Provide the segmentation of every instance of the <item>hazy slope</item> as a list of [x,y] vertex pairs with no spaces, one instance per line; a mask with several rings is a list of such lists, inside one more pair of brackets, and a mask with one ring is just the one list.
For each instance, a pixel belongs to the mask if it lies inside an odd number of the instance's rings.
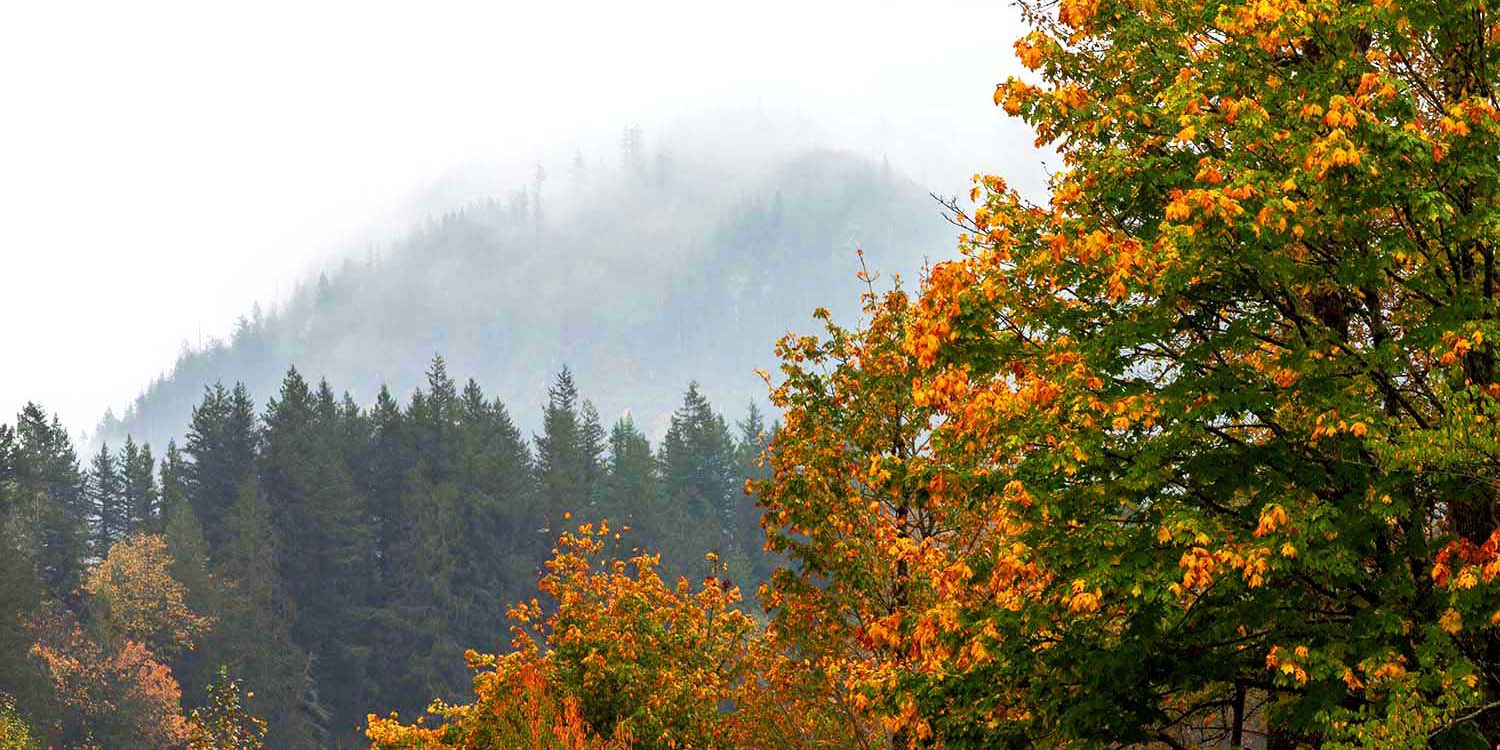
[[231,340],[184,353],[170,373],[152,384],[120,418],[105,417],[96,436],[116,443],[126,432],[159,446],[181,433],[206,384],[243,380],[262,403],[292,363],[311,379],[325,377],[367,404],[383,382],[401,396],[415,387],[433,353],[442,353],[456,377],[474,377],[505,402],[524,429],[533,430],[551,373],[566,363],[607,421],[629,408],[655,439],[690,379],[698,379],[715,405],[734,417],[749,399],[763,400],[764,387],[752,368],[773,366],[773,341],[788,330],[811,331],[813,307],[828,306],[840,320],[853,320],[858,294],[856,246],[864,249],[872,269],[913,274],[924,258],[950,255],[954,239],[934,200],[920,187],[885,167],[848,154],[820,151],[796,154],[748,169],[693,167],[662,158],[592,175],[581,169],[547,183],[541,212],[530,194],[484,201],[434,220],[379,253],[332,269],[303,285],[275,313],[245,318]]

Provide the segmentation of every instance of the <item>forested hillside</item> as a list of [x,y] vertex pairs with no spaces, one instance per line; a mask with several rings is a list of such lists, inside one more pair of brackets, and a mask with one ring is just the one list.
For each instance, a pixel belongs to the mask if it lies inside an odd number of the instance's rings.
[[168,375],[150,385],[119,419],[106,417],[96,436],[117,444],[127,435],[160,446],[180,432],[206,384],[242,381],[255,393],[269,393],[289,364],[344,385],[363,406],[372,402],[381,384],[402,395],[422,382],[422,362],[441,351],[457,371],[471,373],[507,403],[520,425],[537,425],[546,375],[567,364],[589,390],[601,413],[611,418],[631,408],[645,433],[661,436],[685,377],[697,377],[704,391],[738,414],[751,398],[764,399],[764,383],[751,372],[769,361],[772,342],[824,304],[842,318],[852,315],[859,247],[885,272],[918,270],[926,254],[948,255],[954,243],[937,203],[920,187],[883,166],[849,154],[821,151],[787,154],[748,167],[644,153],[640,131],[630,129],[616,168],[577,162],[503,198],[487,199],[430,221],[397,243],[322,273],[269,313],[248,311],[229,340],[184,353]]
[[[276,748],[404,750],[994,750],[1473,750],[1500,747],[1500,294],[1493,234],[1500,225],[1500,22],[1469,0],[1065,0],[1022,3],[1028,31],[1012,48],[1029,73],[998,85],[993,100],[1061,153],[1047,203],[1033,203],[998,175],[981,175],[948,217],[961,229],[957,256],[931,265],[914,287],[862,274],[857,294],[832,288],[839,261],[819,259],[850,226],[898,227],[901,189],[879,169],[822,154],[796,162],[804,193],[764,191],[723,218],[673,187],[672,169],[626,159],[642,221],[580,221],[561,231],[533,200],[472,209],[434,227],[383,262],[334,274],[230,344],[183,360],[256,371],[285,345],[334,372],[391,333],[387,355],[420,345],[496,353],[533,385],[537,428],[432,357],[409,396],[345,394],[284,367],[271,388],[163,382],[156,389],[197,388],[179,442],[105,444],[81,460],[61,426],[33,404],[0,433],[0,609],[21,615],[0,621],[0,741],[4,750],[258,750],[263,715]],[[819,330],[780,336],[768,377],[773,426],[753,409],[733,428],[680,372],[722,363],[705,342],[766,335],[781,325],[746,309],[841,300],[860,308],[813,312]],[[483,256],[483,215],[513,244],[559,237],[664,239],[629,265],[575,246],[561,284],[552,254],[510,255],[470,280],[451,268],[434,237]],[[457,291],[514,285],[501,320],[531,305],[570,312],[523,334],[516,327],[425,327],[478,298]],[[583,397],[593,381],[675,392],[660,441]],[[370,288],[406,306],[388,318],[361,302]],[[554,349],[589,366],[588,380],[546,360]],[[713,253],[664,240],[705,233]],[[584,349],[574,321],[611,338]],[[668,231],[661,195],[682,200]],[[342,329],[365,339],[341,353]],[[528,350],[532,334],[561,343]]]
[[0,694],[13,695],[49,741],[72,747],[175,746],[187,733],[176,690],[187,708],[201,707],[222,668],[241,680],[254,712],[268,720],[270,748],[351,747],[370,707],[413,714],[436,696],[456,697],[468,688],[465,649],[497,650],[504,640],[506,603],[528,599],[560,531],[586,519],[610,519],[636,543],[665,552],[667,569],[698,576],[710,551],[747,587],[769,575],[756,512],[743,487],[772,431],[755,410],[735,426],[716,413],[694,384],[686,385],[662,443],[654,448],[628,416],[606,426],[565,368],[554,375],[537,435],[523,434],[505,406],[471,380],[459,385],[438,357],[430,362],[422,385],[403,404],[383,388],[368,409],[291,369],[260,407],[245,386],[212,386],[192,410],[182,446],[169,441],[157,463],[149,446],[129,440],[80,460],[61,427],[33,405],[0,432],[0,610],[19,615],[0,628]]

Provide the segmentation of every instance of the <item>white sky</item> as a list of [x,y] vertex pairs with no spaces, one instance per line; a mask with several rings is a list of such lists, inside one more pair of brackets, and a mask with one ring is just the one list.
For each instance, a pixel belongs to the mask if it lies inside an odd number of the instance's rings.
[[969,171],[988,170],[1035,180],[1040,168],[1023,125],[1006,119],[989,101],[993,85],[1015,71],[1010,42],[1020,33],[1016,10],[1004,0],[838,0],[530,2],[116,2],[0,0],[0,422],[7,422],[25,400],[39,400],[75,430],[90,429],[107,406],[120,410],[151,378],[170,367],[183,343],[225,335],[254,301],[269,306],[305,274],[346,250],[392,234],[432,204],[418,201],[446,176],[476,163],[531,161],[633,122],[668,125],[706,111],[753,107],[795,114],[817,124],[821,144],[889,156],[893,166],[945,193],[962,192]]

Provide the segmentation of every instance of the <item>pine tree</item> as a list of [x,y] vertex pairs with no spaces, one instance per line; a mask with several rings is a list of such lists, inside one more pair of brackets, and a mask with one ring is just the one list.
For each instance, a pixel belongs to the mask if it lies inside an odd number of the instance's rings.
[[425,399],[414,400],[411,416],[420,458],[425,463],[430,476],[435,483],[450,480],[454,471],[453,458],[460,407],[455,383],[447,373],[446,364],[441,356],[434,356],[427,372],[427,390]]
[[17,478],[18,447],[15,430],[9,425],[0,423],[0,517],[6,517],[15,510],[17,503],[17,490],[15,485]]
[[584,468],[584,478],[587,488],[588,505],[595,505],[607,474],[605,459],[607,444],[607,437],[598,411],[592,401],[585,399],[582,403],[579,414],[580,428],[580,451]]

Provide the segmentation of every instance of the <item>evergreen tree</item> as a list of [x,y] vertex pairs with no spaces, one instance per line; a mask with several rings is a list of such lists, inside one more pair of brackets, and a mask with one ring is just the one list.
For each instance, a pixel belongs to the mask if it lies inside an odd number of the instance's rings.
[[[169,567],[170,576],[186,588],[186,604],[192,611],[215,618],[215,625],[203,647],[189,651],[179,656],[171,666],[182,687],[184,696],[199,696],[224,657],[213,637],[213,631],[235,624],[225,622],[226,594],[219,579],[211,572],[208,547],[203,531],[189,503],[178,501],[167,507],[162,534],[172,561]],[[169,444],[169,456],[174,448]]]
[[693,560],[693,553],[712,550],[721,553],[735,541],[733,532],[736,495],[734,445],[726,423],[712,408],[693,381],[684,395],[683,403],[674,414],[659,452],[658,460],[664,503],[662,518],[682,518],[678,533],[669,536],[665,545],[683,561]]
[[776,426],[767,427],[763,413],[754,402],[750,402],[744,418],[737,422],[738,434],[735,447],[736,480],[743,484],[735,494],[735,528],[737,545],[749,566],[742,578],[732,561],[728,561],[738,583],[747,590],[754,589],[753,583],[768,580],[776,565],[776,560],[764,552],[762,544],[763,533],[760,524],[761,513],[751,487],[770,479],[772,473],[769,464],[762,459],[771,446]]
[[434,484],[418,466],[407,471],[401,496],[401,515],[406,524],[390,544],[392,584],[388,603],[382,614],[380,639],[375,650],[375,673],[395,709],[418,710],[426,701],[418,696],[452,696],[464,683],[462,652],[466,646],[454,638],[450,625],[452,616],[461,609],[454,590],[463,531],[458,508],[457,488],[451,483]]
[[487,402],[476,381],[468,381],[459,400],[456,476],[464,532],[456,585],[467,616],[458,620],[458,641],[475,647],[498,648],[504,628],[504,603],[530,585],[534,568],[528,555],[538,549],[528,533],[533,527],[530,454],[501,402]]
[[373,553],[376,561],[377,597],[371,603],[378,604],[378,599],[388,588],[393,572],[390,565],[390,547],[401,530],[400,501],[406,466],[409,460],[408,441],[402,411],[388,389],[382,385],[369,417],[371,435],[367,457],[367,470],[356,474],[356,480],[368,503],[366,513],[371,525]]
[[15,430],[9,425],[0,423],[0,517],[5,517],[15,510],[17,491],[15,485],[17,477],[18,448]]
[[579,395],[570,370],[565,366],[559,373],[553,386],[549,388],[549,400],[543,411],[543,433],[534,437],[537,448],[537,476],[544,518],[549,525],[558,521],[564,512],[587,505],[593,498],[597,480],[602,476],[603,432],[598,426],[597,414],[590,406],[584,414],[580,413]]
[[[289,369],[278,396],[269,401],[265,412],[263,447],[260,459],[260,486],[285,546],[280,561],[281,576],[299,613],[293,625],[293,636],[315,659],[310,672],[314,693],[317,685],[339,684],[356,685],[363,683],[363,659],[357,643],[361,627],[355,614],[366,602],[373,579],[364,499],[359,497],[338,449],[337,404],[325,383],[315,395],[295,368]],[[335,722],[352,724],[358,720],[358,706],[337,699],[357,697],[358,693],[350,690],[330,699]]]
[[184,451],[192,460],[185,477],[191,503],[204,528],[211,550],[216,550],[225,540],[227,515],[237,499],[239,486],[254,472],[257,440],[254,407],[246,388],[240,383],[230,392],[219,383],[205,389],[204,400],[193,411]]
[[611,431],[609,441],[610,460],[603,505],[602,514],[621,525],[629,525],[636,528],[635,538],[648,545],[659,545],[661,541],[648,535],[657,499],[657,483],[655,459],[646,436],[637,428],[631,415],[627,414],[616,421]]
[[271,510],[261,495],[252,474],[241,483],[226,523],[223,546],[218,552],[215,567],[217,577],[227,585],[220,625],[210,636],[206,651],[215,654],[257,694],[256,709],[265,713],[270,729],[267,742],[270,747],[315,748],[322,731],[315,720],[318,713],[305,706],[307,652],[293,639],[292,626],[297,614],[277,571],[284,546],[272,522]]
[[138,445],[128,435],[116,462],[120,473],[122,508],[125,514],[127,530],[131,532],[156,533],[162,531],[162,520],[159,495],[154,475],[155,463],[149,444]]
[[453,458],[460,407],[455,383],[447,373],[445,362],[441,356],[434,356],[427,372],[428,390],[424,399],[414,399],[411,414],[420,460],[425,462],[429,475],[434,482],[448,481],[454,473]]
[[91,461],[86,477],[87,493],[92,506],[93,540],[93,552],[96,557],[103,558],[115,542],[123,538],[129,530],[129,514],[122,491],[121,475],[117,459],[105,442]]
[[0,695],[18,696],[24,699],[40,687],[28,662],[28,655],[32,640],[25,618],[34,611],[40,599],[35,566],[25,542],[26,536],[17,496],[18,445],[15,431],[7,425],[0,424],[0,614],[0,648]]
[[18,416],[15,432],[14,467],[14,495],[30,554],[38,571],[38,580],[46,590],[55,596],[71,595],[76,586],[88,549],[88,522],[91,508],[76,453],[64,428],[54,415],[50,420],[39,405],[29,402]]
[[605,462],[607,438],[598,410],[592,402],[586,399],[582,403],[579,414],[580,426],[580,450],[583,461],[585,482],[588,489],[587,496],[589,505],[595,505],[607,474],[607,468]]
[[172,510],[177,506],[189,504],[188,476],[191,469],[177,447],[175,440],[169,440],[165,454],[159,468],[159,493],[161,514],[164,520],[170,519]]

